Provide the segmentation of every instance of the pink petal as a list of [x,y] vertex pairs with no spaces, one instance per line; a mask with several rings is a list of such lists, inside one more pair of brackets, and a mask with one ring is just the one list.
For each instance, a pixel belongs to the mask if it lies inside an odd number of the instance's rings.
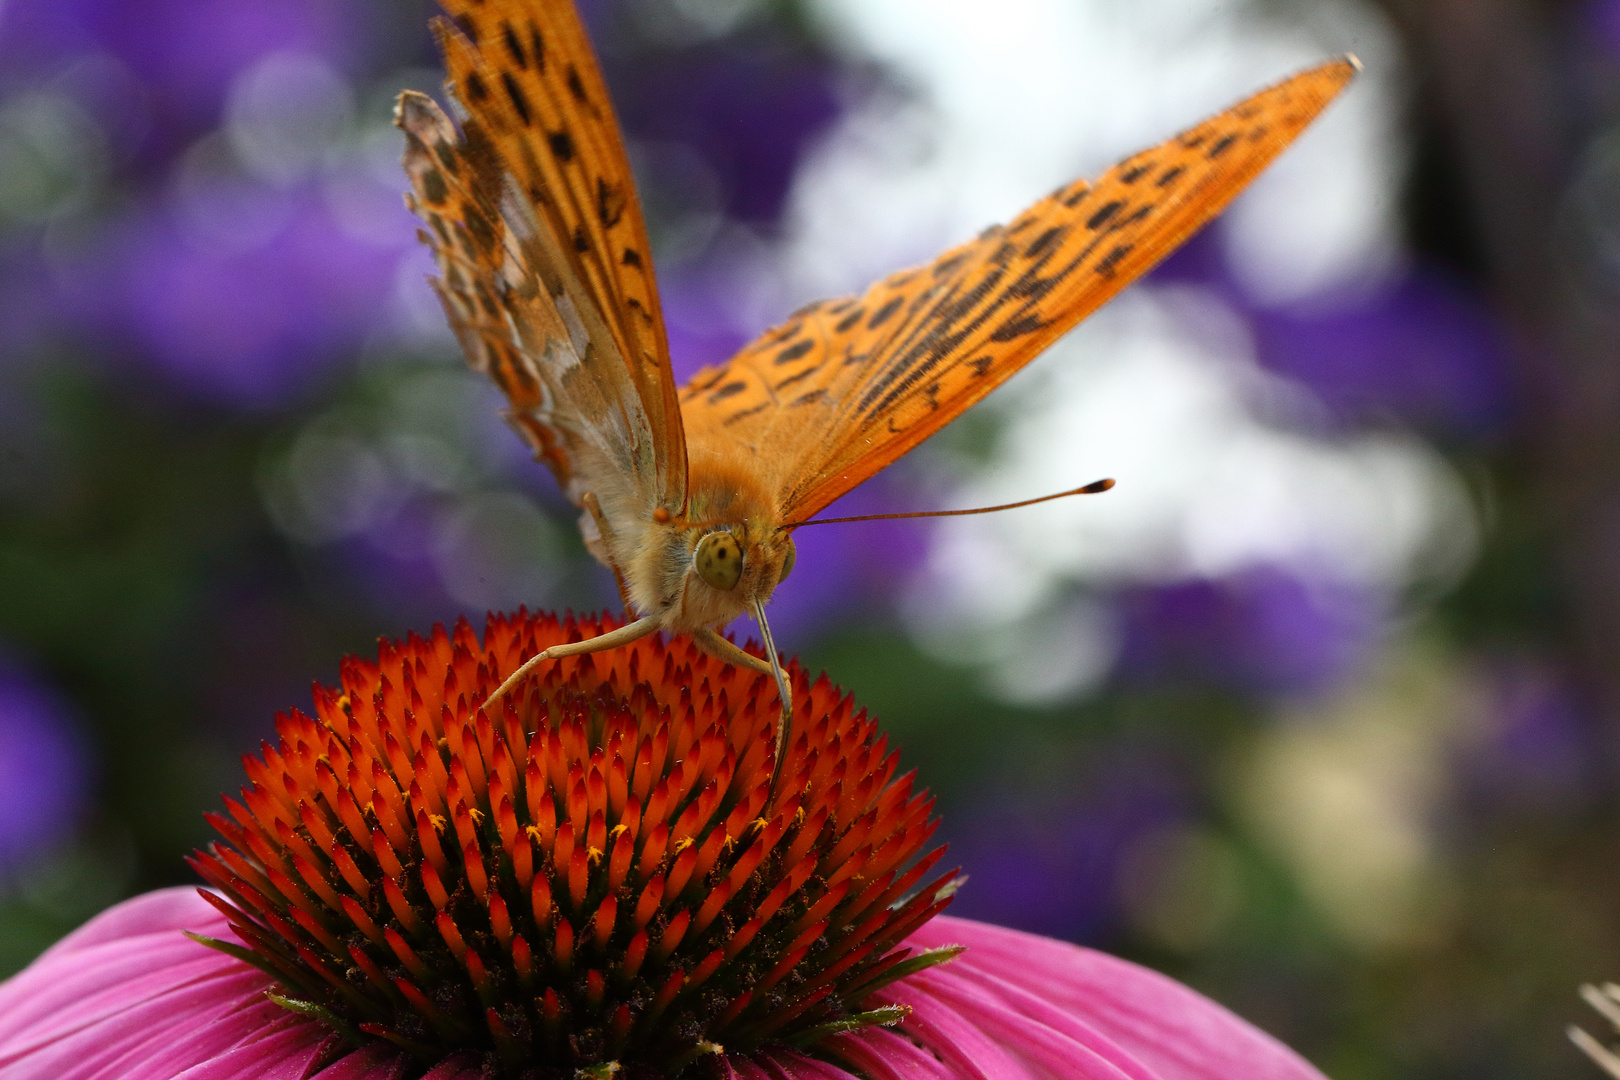
[[916,987],[949,997],[974,1019],[998,1025],[993,1009],[974,1014],[965,1003],[976,998],[1013,1010],[1109,1057],[1129,1075],[1175,1080],[1324,1080],[1321,1074],[1290,1049],[1221,1006],[1168,977],[1110,955],[1055,940],[972,921],[940,915],[915,933],[907,943],[927,949],[949,944],[966,944],[969,950],[951,963],[890,987],[890,996],[898,1002]]
[[232,940],[223,918],[190,888],[153,892],[110,909],[59,942],[27,969],[0,986],[0,1072],[9,1080],[252,1080],[398,1080],[402,1064],[399,1053],[374,1046],[350,1053],[310,1076],[331,1044],[325,1030],[267,1001],[268,976],[185,937],[180,929]]
[[[942,915],[913,935],[910,944],[921,949],[959,942],[969,947],[962,957],[888,987],[878,998],[913,1008],[899,1029],[873,1029],[837,1036],[826,1043],[827,1055],[876,1080],[1321,1080],[1320,1074],[1285,1047],[1209,1000],[1157,973],[1101,953],[1035,936]],[[383,1043],[331,1059],[338,1044],[318,1025],[292,1015],[265,999],[266,975],[182,936],[180,928],[228,939],[224,919],[189,888],[156,892],[119,905],[69,935],[0,989],[0,1075],[14,1080],[399,1080],[408,1063]],[[854,1080],[846,1068],[782,1048],[725,1060],[733,1080]],[[439,1063],[422,1080],[475,1080],[482,1074],[475,1056],[461,1056]]]

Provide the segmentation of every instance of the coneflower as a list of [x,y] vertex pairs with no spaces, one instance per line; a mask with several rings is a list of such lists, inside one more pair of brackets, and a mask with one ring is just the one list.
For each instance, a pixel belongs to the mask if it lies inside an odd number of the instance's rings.
[[870,718],[829,683],[792,668],[795,714],[782,762],[775,761],[778,696],[769,679],[713,660],[683,639],[658,640],[548,665],[487,711],[483,701],[522,660],[549,645],[612,629],[610,621],[519,616],[490,618],[481,642],[468,625],[382,646],[376,663],[347,660],[337,689],[316,688],[313,712],[277,716],[278,743],[244,759],[249,783],[212,821],[224,839],[193,859],[211,891],[165,891],[125,903],[69,937],[0,989],[0,1075],[7,1077],[316,1077],[328,1080],[734,1076],[766,1078],[927,1077],[1319,1077],[1284,1047],[1163,976],[1079,948],[937,915],[955,886],[954,871],[938,873],[930,806]]

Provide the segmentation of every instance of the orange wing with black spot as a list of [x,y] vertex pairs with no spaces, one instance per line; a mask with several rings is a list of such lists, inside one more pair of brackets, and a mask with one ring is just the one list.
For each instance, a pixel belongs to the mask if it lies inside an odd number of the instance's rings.
[[757,461],[776,489],[785,522],[804,520],[910,450],[997,386],[1087,315],[1162,259],[1217,213],[1302,131],[1350,79],[1360,65],[1348,57],[1296,75],[1177,136],[1118,164],[1091,186],[1078,181],[1032,206],[1009,225],[993,227],[927,266],[896,273],[859,296],[811,304],[719,367],[702,370],[681,391],[688,440],[729,448]]
[[679,511],[686,498],[685,444],[643,218],[606,88],[572,4],[489,0],[444,0],[449,17],[433,23],[456,97],[467,111],[458,131],[428,97],[403,94],[396,119],[407,135],[406,169],[412,181],[411,208],[429,225],[422,238],[433,247],[441,271],[436,286],[472,364],[490,375],[512,403],[509,418],[576,501],[595,492],[609,520],[644,520],[658,507]]

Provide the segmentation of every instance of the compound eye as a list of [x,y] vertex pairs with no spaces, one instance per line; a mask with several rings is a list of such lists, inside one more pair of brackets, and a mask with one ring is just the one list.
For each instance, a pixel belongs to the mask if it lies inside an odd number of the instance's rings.
[[743,568],[742,550],[737,540],[730,532],[716,531],[708,534],[701,539],[693,555],[693,565],[700,577],[710,586],[721,591],[731,591],[738,586]]
[[777,579],[778,583],[785,581],[794,568],[796,561],[796,547],[790,535],[786,540],[786,551],[782,562],[780,574]]

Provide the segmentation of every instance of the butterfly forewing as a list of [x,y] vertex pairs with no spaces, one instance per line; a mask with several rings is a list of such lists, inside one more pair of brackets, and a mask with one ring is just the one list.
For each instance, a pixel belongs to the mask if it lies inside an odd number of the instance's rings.
[[954,418],[1166,255],[1218,212],[1310,122],[1353,75],[1357,65],[1348,57],[1302,73],[1113,168],[1093,185],[1075,183],[1040,201],[1007,226],[994,227],[928,266],[893,274],[860,296],[810,305],[718,368],[701,371],[681,392],[690,441],[721,443],[757,460],[778,492],[785,521],[803,520],[895,460]]
[[457,99],[466,109],[463,148],[472,158],[491,157],[502,175],[499,193],[481,192],[487,201],[498,196],[517,258],[536,261],[530,269],[560,298],[559,315],[585,332],[604,362],[610,359],[626,369],[646,420],[637,451],[654,457],[658,505],[678,510],[685,500],[685,458],[680,409],[668,363],[667,348],[643,218],[612,108],[582,25],[570,3],[525,3],[514,0],[450,0],[443,5],[452,17],[435,25]]

